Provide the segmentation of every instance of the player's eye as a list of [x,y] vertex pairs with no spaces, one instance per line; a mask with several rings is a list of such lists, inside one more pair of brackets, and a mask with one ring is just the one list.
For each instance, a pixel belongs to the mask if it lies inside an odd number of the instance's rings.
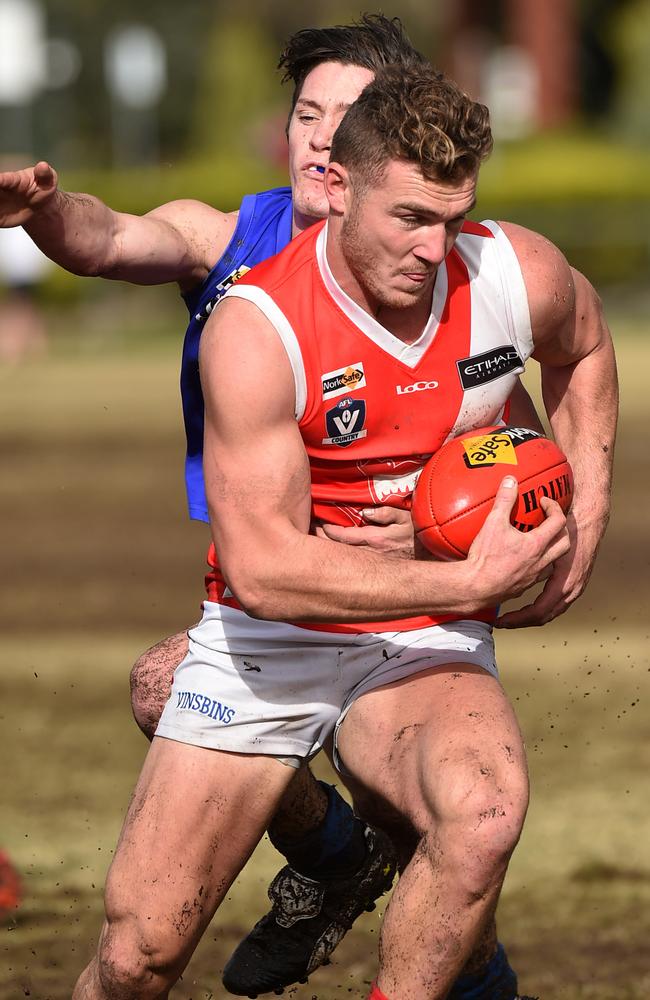
[[407,228],[416,228],[422,224],[422,220],[418,216],[412,215],[405,215],[399,217],[400,222]]

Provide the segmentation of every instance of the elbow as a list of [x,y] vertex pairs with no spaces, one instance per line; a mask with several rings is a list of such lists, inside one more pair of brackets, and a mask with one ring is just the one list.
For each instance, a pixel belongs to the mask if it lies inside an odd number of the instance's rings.
[[254,571],[243,571],[240,567],[237,572],[230,574],[224,573],[228,586],[247,615],[251,618],[268,621],[276,621],[283,620],[290,616],[290,610],[286,603],[282,601],[277,583],[270,581]]
[[252,588],[244,589],[240,588],[233,591],[242,609],[250,618],[266,621],[278,620],[278,617],[273,614],[272,607],[272,603],[264,592],[258,589]]

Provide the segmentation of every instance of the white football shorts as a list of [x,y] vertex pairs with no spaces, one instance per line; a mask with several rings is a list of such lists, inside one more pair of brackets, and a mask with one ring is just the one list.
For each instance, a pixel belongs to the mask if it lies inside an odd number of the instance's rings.
[[318,631],[280,622],[261,621],[223,605],[206,601],[201,622],[189,631],[189,653],[175,671],[172,692],[162,714],[156,735],[185,743],[239,753],[271,755],[297,767],[320,751],[352,703],[366,692],[424,670],[453,663],[475,664],[497,677],[491,626],[474,620],[462,620],[412,631],[350,634]]

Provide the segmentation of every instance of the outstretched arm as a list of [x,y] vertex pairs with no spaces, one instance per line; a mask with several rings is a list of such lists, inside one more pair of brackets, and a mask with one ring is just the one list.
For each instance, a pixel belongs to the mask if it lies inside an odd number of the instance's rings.
[[201,374],[206,406],[204,466],[212,529],[221,567],[228,584],[248,613],[254,617],[283,620],[350,621],[378,620],[435,613],[466,617],[478,608],[523,591],[542,575],[568,546],[564,518],[556,504],[547,501],[547,521],[524,537],[508,523],[516,491],[513,485],[503,486],[493,511],[466,560],[455,563],[397,561],[363,547],[344,546],[332,540],[309,534],[311,507],[309,463],[294,415],[294,382],[287,355],[274,329],[252,303],[235,298],[225,300],[207,322],[201,343]]
[[613,346],[597,293],[583,275],[569,267],[562,254],[542,237],[516,227],[503,225],[519,257],[527,287],[535,347],[534,357],[541,364],[544,401],[555,438],[571,462],[575,480],[575,497],[568,521],[572,542],[570,552],[557,563],[543,591],[531,605],[503,616],[498,623],[509,628],[544,624],[565,611],[585,589],[609,517],[613,458],[618,408],[617,374]]
[[184,290],[203,280],[225,248],[234,228],[236,217],[195,201],[179,201],[168,203],[141,217],[114,211],[99,199],[88,194],[66,192],[59,189],[56,171],[47,163],[42,161],[32,167],[0,174],[0,226],[7,227],[22,225],[42,251],[57,264],[76,274],[87,276],[100,276],[143,284],[178,282]]

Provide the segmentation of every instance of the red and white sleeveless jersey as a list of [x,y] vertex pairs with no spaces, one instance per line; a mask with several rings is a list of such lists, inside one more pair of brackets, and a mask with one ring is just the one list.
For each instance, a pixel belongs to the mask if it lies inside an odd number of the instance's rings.
[[[275,327],[287,352],[295,380],[295,414],[311,465],[313,520],[348,526],[363,524],[362,508],[381,504],[409,509],[412,492],[425,460],[448,439],[473,428],[499,422],[517,377],[533,349],[527,294],[519,264],[510,242],[495,222],[465,223],[451,253],[437,271],[429,320],[417,341],[406,345],[359,306],[337,284],[326,261],[326,223],[313,226],[274,257],[255,267],[225,294],[251,300]],[[355,632],[417,629],[442,619],[421,617],[396,621],[335,627],[329,623],[321,628]],[[224,584],[217,571],[208,578],[210,599],[223,601]],[[238,606],[229,596],[224,602]]]

